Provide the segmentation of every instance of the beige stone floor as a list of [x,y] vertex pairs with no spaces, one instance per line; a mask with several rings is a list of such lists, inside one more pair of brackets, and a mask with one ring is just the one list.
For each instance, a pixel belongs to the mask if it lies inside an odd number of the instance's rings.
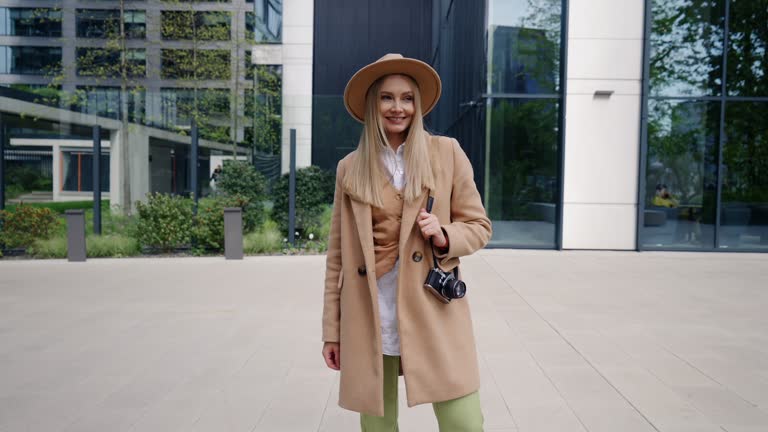
[[[0,261],[0,431],[218,431],[356,431],[359,417],[337,407],[337,374],[325,368],[320,355],[320,321],[324,256],[251,257],[237,263],[215,258],[93,260],[80,264],[61,261]],[[768,432],[768,254],[574,252],[485,250],[463,261],[478,341],[482,380],[481,392],[487,431],[694,432]],[[409,409],[401,408],[401,431],[437,431],[430,405]]]

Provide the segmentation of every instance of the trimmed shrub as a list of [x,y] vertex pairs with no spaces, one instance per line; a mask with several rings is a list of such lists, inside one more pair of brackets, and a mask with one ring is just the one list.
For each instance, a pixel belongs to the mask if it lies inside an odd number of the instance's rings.
[[7,248],[15,248],[31,246],[34,241],[40,239],[47,239],[53,234],[60,222],[56,214],[48,208],[37,208],[23,204],[19,204],[14,211],[0,211],[0,224],[2,224],[2,231],[0,231],[0,246]]
[[193,230],[193,234],[198,246],[207,249],[218,251],[224,249],[224,209],[228,207],[243,207],[245,200],[239,197],[219,196],[218,197],[201,199],[199,202],[198,211]]
[[165,252],[171,251],[175,248],[188,245],[191,240],[193,224],[193,201],[189,198],[158,193],[147,195],[147,203],[137,202],[138,222],[136,227],[138,240],[140,245],[158,249]]
[[234,160],[226,160],[217,182],[217,187],[225,194],[229,196],[238,196],[244,198],[250,203],[254,203],[262,200],[266,197],[267,183],[266,178],[259,172],[255,169],[253,165],[246,161]]
[[[322,224],[321,217],[327,205],[332,204],[335,185],[335,174],[315,166],[310,166],[296,170],[296,228],[302,232],[307,233],[320,228]],[[273,215],[282,232],[287,232],[288,226],[289,184],[289,174],[285,173],[277,182],[274,189],[274,202]]]
[[262,203],[266,196],[267,186],[267,179],[249,163],[245,161],[226,160],[217,184],[219,189],[225,196],[235,199],[239,202],[237,206],[242,208],[243,216],[244,232],[251,232],[263,223],[265,219],[265,212]]

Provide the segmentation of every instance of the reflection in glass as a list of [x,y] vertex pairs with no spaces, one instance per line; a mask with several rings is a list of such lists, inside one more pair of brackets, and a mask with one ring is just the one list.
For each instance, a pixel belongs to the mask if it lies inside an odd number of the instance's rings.
[[231,54],[230,50],[212,49],[161,49],[161,61],[162,65],[161,74],[162,79],[209,80],[226,80],[230,79],[232,71],[230,65],[230,58]]
[[61,47],[18,46],[0,46],[0,74],[41,75],[48,75],[57,73],[61,70],[62,51]]
[[[72,110],[115,119],[121,119],[120,113],[121,107],[120,87],[98,86],[78,86],[73,101]],[[130,122],[141,123],[145,116],[145,91],[142,89],[136,89],[128,88],[126,94],[128,101],[128,118]]]
[[[120,37],[120,28],[119,24],[120,16],[120,11],[116,9],[76,9],[76,20],[77,36],[81,38],[103,38],[116,39]],[[124,13],[124,30],[127,39],[143,39],[146,35],[146,12],[142,10],[126,10]]]
[[768,125],[765,120],[768,116],[768,102],[731,102],[726,105],[726,119],[725,124],[726,142],[723,148],[723,171],[720,223],[720,248],[768,248]]
[[557,93],[559,89],[559,61],[561,4],[560,0],[538,0],[534,1],[522,0],[491,0],[489,4],[489,43],[491,55],[489,61],[489,92],[498,93]]
[[719,122],[720,104],[716,102],[692,101],[650,100],[649,108],[648,139],[645,206],[641,239],[643,246],[652,248],[656,247],[698,249],[714,247],[714,233],[716,198],[716,156],[719,133]]
[[61,10],[45,8],[14,8],[0,7],[0,36],[50,37],[61,37],[62,33],[62,17]]
[[[79,150],[65,150],[61,152],[62,162],[62,170],[61,175],[63,179],[62,186],[62,191],[71,192],[93,192],[93,153],[92,149],[81,149]],[[109,160],[110,157],[108,153],[102,153],[101,158],[101,169],[100,174],[101,190],[108,193],[110,189],[109,181],[110,177],[109,172],[110,165]]]
[[[91,76],[97,79],[101,79],[113,77],[118,77],[122,76],[121,55],[120,49],[104,48],[84,48],[78,47],[76,51],[77,73],[78,76]],[[146,49],[127,49],[125,52],[126,61],[125,76],[128,78],[146,77]]]
[[675,96],[720,95],[722,64],[725,0],[652,0],[652,15],[653,19],[650,40],[650,88],[653,95]]
[[766,44],[768,44],[768,29],[766,25],[768,21],[768,0],[731,0],[730,5],[729,36],[727,81],[726,85],[729,95],[748,96],[768,96],[768,57],[766,57]]
[[168,40],[206,40],[223,41],[231,39],[231,13],[219,11],[162,11],[162,38]]
[[557,165],[558,161],[558,100],[494,99],[490,109],[490,131],[486,161],[486,209],[493,222],[494,230],[491,244],[507,246],[555,247],[556,220],[558,193]]
[[254,6],[254,12],[246,12],[245,26],[246,28],[246,37],[250,40],[254,40],[259,43],[280,43],[282,40],[282,0],[256,0]]
[[282,65],[252,65],[255,76],[254,87],[258,90],[254,98],[254,89],[245,89],[245,115],[246,119],[245,141],[259,152],[275,155],[280,153],[282,133]]

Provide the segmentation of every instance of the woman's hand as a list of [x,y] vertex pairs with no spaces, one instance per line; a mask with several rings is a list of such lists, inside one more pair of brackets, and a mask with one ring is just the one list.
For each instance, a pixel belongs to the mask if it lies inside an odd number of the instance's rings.
[[428,213],[426,209],[422,208],[417,218],[418,223],[421,229],[422,236],[426,240],[432,237],[434,246],[438,248],[442,248],[446,247],[448,242],[445,236],[437,217],[433,214]]
[[323,357],[328,367],[334,370],[340,370],[340,344],[333,342],[325,342],[322,351]]

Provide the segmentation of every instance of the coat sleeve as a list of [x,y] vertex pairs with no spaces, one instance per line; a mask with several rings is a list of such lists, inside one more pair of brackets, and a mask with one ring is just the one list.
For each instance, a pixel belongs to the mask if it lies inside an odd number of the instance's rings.
[[446,233],[449,241],[448,250],[436,253],[440,266],[444,268],[451,268],[457,266],[459,257],[471,254],[485,246],[491,238],[492,232],[491,222],[487,216],[474,180],[473,169],[467,156],[457,141],[452,139],[453,149],[454,171],[451,198],[451,223],[442,226]]
[[324,296],[324,303],[322,323],[322,339],[326,342],[339,342],[340,336],[340,294],[342,282],[341,229],[341,216],[342,196],[343,192],[341,187],[343,176],[342,162],[339,162],[337,169],[332,216],[326,259],[326,266]]

